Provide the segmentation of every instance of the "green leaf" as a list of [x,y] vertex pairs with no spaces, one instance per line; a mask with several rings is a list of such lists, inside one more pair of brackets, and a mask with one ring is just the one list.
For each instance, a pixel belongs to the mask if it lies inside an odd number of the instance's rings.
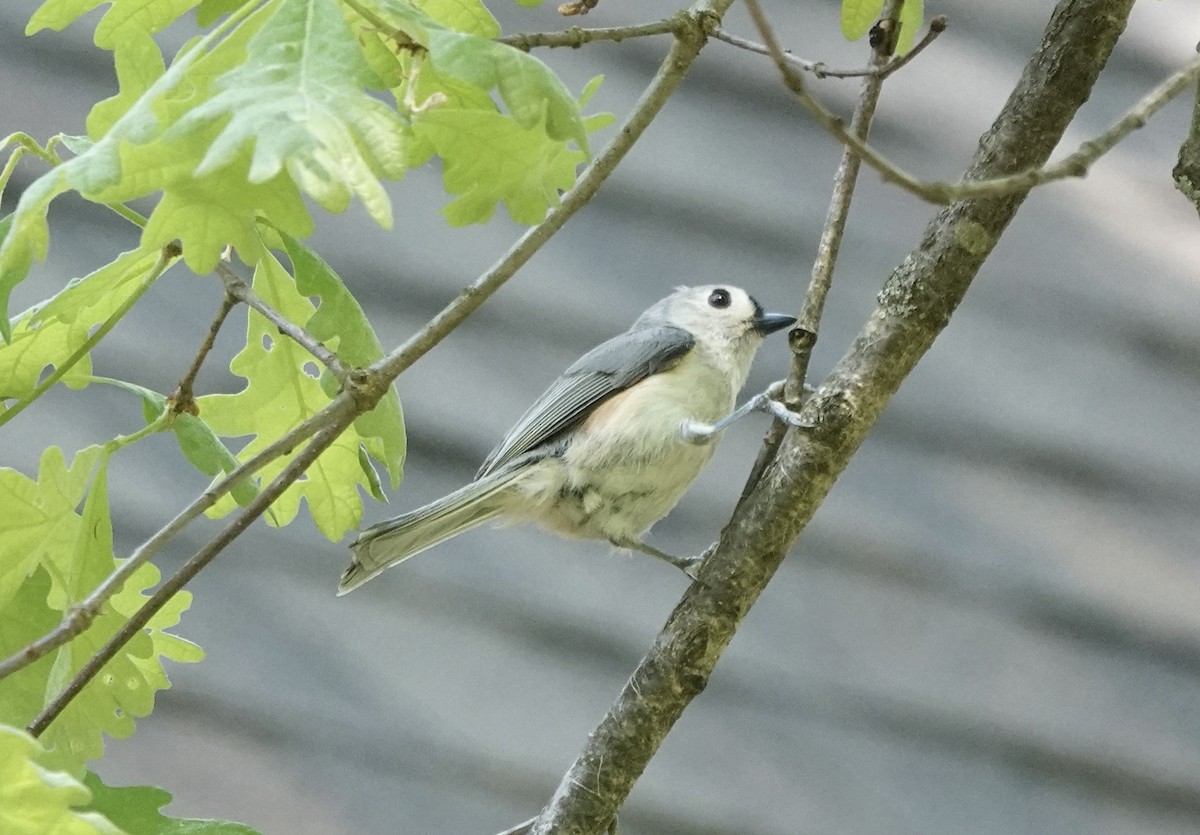
[[587,155],[588,149],[587,136],[575,101],[565,86],[549,68],[534,56],[486,37],[447,29],[429,16],[402,0],[376,0],[376,7],[384,17],[428,50],[428,59],[437,71],[486,90],[496,89],[510,113],[522,128],[542,130],[551,138],[565,142],[574,141]]
[[[251,310],[248,315],[246,347],[231,361],[230,370],[247,380],[246,388],[235,394],[216,394],[198,398],[201,413],[213,430],[223,437],[255,436],[238,454],[239,461],[246,460],[330,402],[322,387],[316,361],[302,348],[284,336],[260,314]],[[343,433],[273,505],[278,524],[288,524],[295,518],[302,500],[307,500],[314,521],[325,536],[335,541],[360,522],[362,506],[357,486],[370,487],[358,463],[358,447],[365,442],[354,427]],[[294,280],[269,253],[257,264],[252,289],[284,317],[295,322],[308,322],[315,311],[311,302],[297,291]],[[265,482],[274,478],[295,455],[280,457],[258,473]],[[210,511],[214,516],[233,510],[232,500],[222,500]]]
[[78,452],[69,468],[60,449],[51,445],[42,454],[36,481],[13,469],[0,467],[0,504],[5,510],[0,517],[0,612],[7,611],[18,590],[39,564],[49,561],[57,554],[70,553],[79,527],[79,518],[75,510],[85,494],[92,470],[103,450],[97,445]]
[[344,211],[352,194],[359,197],[377,223],[390,228],[392,207],[379,178],[397,178],[404,173],[402,142],[407,127],[394,111],[366,94],[363,88],[380,86],[334,0],[283,0],[278,10],[249,43],[247,61],[218,80],[218,94],[186,115],[167,136],[230,117],[195,172],[201,177],[228,165],[249,143],[254,145],[248,176],[250,183],[264,183],[286,169],[298,185],[329,211]]
[[118,81],[118,94],[95,104],[87,117],[86,125],[88,136],[93,140],[98,140],[113,127],[116,123],[151,87],[165,72],[165,64],[160,50],[148,33],[134,33],[114,56],[115,68]]
[[7,305],[13,288],[24,279],[32,265],[33,259],[44,260],[49,247],[49,228],[45,217],[52,199],[70,188],[63,165],[36,179],[22,194],[14,212],[5,218],[0,227],[0,321],[0,334],[7,343],[11,336],[11,328],[7,315]]
[[[0,656],[8,656],[45,634],[60,622],[66,610],[90,593],[99,580],[115,570],[107,493],[105,452],[96,446],[78,454],[70,471],[63,464],[61,452],[51,447],[43,457],[38,484],[30,491],[26,478],[0,470],[0,497],[17,512],[4,518],[0,532],[4,588],[10,599],[0,607]],[[133,732],[134,718],[150,713],[155,691],[169,686],[159,656],[179,661],[197,661],[203,656],[199,648],[163,630],[175,625],[191,596],[181,591],[152,619],[147,627],[124,646],[97,677],[66,708],[42,737],[47,748],[46,763],[79,774],[87,760],[100,757],[103,751],[103,735],[122,737]],[[141,591],[159,583],[159,571],[148,563],[135,572],[119,593],[106,603],[91,627],[69,644],[0,681],[0,722],[26,725],[147,599]],[[80,518],[74,515],[85,467],[98,462]]]
[[[90,790],[69,774],[51,770],[39,763],[46,757],[42,745],[25,731],[6,725],[0,725],[0,831],[8,835],[123,835],[123,831],[97,810],[79,810],[71,808],[88,802]],[[130,835],[143,835],[139,830]]]
[[884,0],[843,0],[841,12],[841,23],[843,34],[847,40],[854,41],[864,36],[880,16]]
[[242,824],[213,820],[168,818],[159,810],[172,800],[171,794],[160,788],[148,786],[112,787],[105,785],[96,774],[89,771],[84,778],[84,784],[92,792],[92,799],[85,809],[99,813],[132,835],[260,835],[258,831]]
[[[174,417],[171,426],[181,450],[188,461],[202,473],[209,476],[233,472],[240,463],[202,418],[182,411]],[[167,406],[167,398],[161,394],[129,382],[103,377],[93,377],[92,381],[105,383],[119,387],[138,395],[143,401],[145,418],[148,424],[158,417]],[[252,477],[239,481],[230,493],[238,505],[244,506],[258,494],[258,486]]]
[[[284,233],[280,233],[293,269],[296,286],[301,295],[320,298],[319,307],[303,326],[311,335],[335,349],[340,359],[350,367],[365,367],[384,357],[384,351],[363,310],[339,276],[319,256],[300,241]],[[398,487],[402,478],[406,446],[405,428],[399,397],[394,386],[390,386],[387,393],[375,408],[358,418],[354,425],[371,456],[382,463],[390,475],[392,490]],[[374,477],[373,468],[366,476]]]
[[110,3],[110,7],[97,26],[94,37],[95,44],[104,49],[116,49],[139,35],[151,35],[165,28],[196,5],[200,0],[85,0],[47,0],[32,16],[26,28],[26,34],[31,35],[43,29],[60,31],[75,20],[105,2]]
[[489,10],[478,0],[412,0],[412,4],[438,23],[450,29],[483,37],[489,39],[496,39],[501,33],[501,27]]
[[[60,366],[86,342],[92,329],[106,320],[131,297],[143,289],[144,282],[140,282],[158,262],[159,251],[139,249],[121,254],[115,260],[85,277],[74,280],[52,298],[18,315],[10,325],[10,342],[0,346],[0,399],[18,399],[31,395],[46,369]],[[91,369],[90,357],[86,355],[63,376],[62,381],[73,388],[81,388],[87,384]]]
[[[51,199],[73,187],[86,198],[95,201],[128,200],[170,188],[162,173],[173,165],[185,164],[189,178],[197,159],[188,160],[183,145],[177,145],[155,159],[142,159],[130,150],[155,139],[162,131],[161,117],[169,121],[182,108],[191,107],[191,97],[204,96],[214,76],[240,61],[246,42],[274,6],[269,3],[242,23],[211,51],[205,51],[222,34],[216,31],[183,49],[172,64],[117,120],[90,149],[39,177],[22,194],[0,249],[0,334],[9,339],[7,304],[12,288],[26,276],[34,258],[44,259],[50,241],[45,215]],[[291,222],[297,210],[293,207],[290,215],[272,218],[275,222],[303,235]],[[187,252],[188,263],[195,268],[205,263],[204,252]],[[160,224],[157,248],[176,237],[174,229],[163,230]],[[204,224],[207,219],[202,211],[189,214],[184,219]],[[96,118],[105,122],[114,110]],[[298,211],[307,217],[301,204]],[[219,251],[211,256],[214,264]]]
[[559,192],[572,186],[577,166],[585,159],[583,153],[551,141],[540,130],[521,128],[512,118],[495,112],[438,108],[422,114],[413,124],[414,132],[430,144],[444,161],[443,178],[447,192],[459,196],[443,209],[448,222],[455,226],[485,222],[492,216],[497,202],[503,202],[515,223],[532,224],[542,221],[548,209],[559,205]]
[[202,0],[196,10],[196,20],[200,27],[207,27],[213,23],[222,16],[240,8],[253,0]]
[[[178,662],[195,662],[203,659],[203,651],[197,646],[164,630],[176,625],[192,599],[189,592],[180,592],[107,664],[102,672],[68,705],[43,736],[48,745],[52,743],[51,758],[73,771],[79,771],[86,761],[99,758],[103,752],[103,734],[117,739],[129,736],[134,731],[134,719],[148,715],[153,710],[154,692],[170,686],[159,656]],[[160,576],[157,567],[147,563],[134,573],[125,586],[106,606],[91,628],[55,654],[43,690],[53,695],[98,651],[137,610],[148,597],[143,591],[159,584]],[[15,675],[35,670],[36,664]]]
[[923,24],[924,0],[905,0],[899,19],[900,29],[896,47],[896,55],[903,55],[912,50],[916,35]]

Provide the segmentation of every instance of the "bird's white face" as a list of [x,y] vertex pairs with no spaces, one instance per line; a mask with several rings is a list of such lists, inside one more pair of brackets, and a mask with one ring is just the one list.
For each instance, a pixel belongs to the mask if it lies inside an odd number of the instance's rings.
[[713,284],[693,287],[680,287],[662,302],[662,314],[668,323],[688,330],[696,338],[696,348],[709,358],[709,362],[731,382],[735,392],[741,388],[755,354],[762,342],[763,332],[758,328],[763,312],[761,307],[744,289],[724,284]]
[[735,286],[714,284],[694,287],[679,287],[669,298],[669,317],[673,323],[683,327],[701,338],[710,337],[728,341],[736,340],[751,332],[757,337],[756,322],[762,314],[762,307],[744,290]]

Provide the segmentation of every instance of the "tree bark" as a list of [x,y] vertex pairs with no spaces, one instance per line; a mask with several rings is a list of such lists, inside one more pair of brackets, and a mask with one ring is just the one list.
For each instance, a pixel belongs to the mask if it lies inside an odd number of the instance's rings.
[[[979,269],[1028,193],[1022,192],[995,198],[959,201],[943,209],[928,226],[920,244],[890,276],[879,295],[877,305],[850,348],[804,407],[803,415],[816,428],[788,431],[776,457],[723,531],[716,551],[703,565],[700,581],[689,589],[568,772],[531,830],[539,835],[591,835],[604,831],[684,708],[705,688],[711,671],[742,620],[902,382],[947,323]],[[991,178],[1044,164],[1092,88],[1125,25],[1133,0],[1062,0],[1054,10],[1038,48],[994,124],[982,137],[966,177]]]

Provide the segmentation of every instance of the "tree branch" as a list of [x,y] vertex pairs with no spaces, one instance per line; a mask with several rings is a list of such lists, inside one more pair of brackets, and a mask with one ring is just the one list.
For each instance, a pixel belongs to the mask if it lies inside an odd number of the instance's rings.
[[[784,61],[796,68],[808,72],[821,79],[828,77],[842,78],[859,77],[877,77],[886,78],[912,61],[946,29],[949,20],[944,16],[938,16],[931,20],[925,36],[906,54],[881,63],[873,61],[867,68],[847,70],[830,70],[823,62],[803,59],[787,50],[783,52]],[[768,57],[772,54],[766,45],[730,33],[719,26],[713,26],[708,30],[711,36],[733,46]]]
[[357,416],[352,410],[318,432],[300,454],[296,456],[268,487],[258,494],[233,521],[196,553],[149,598],[127,622],[90,658],[65,687],[28,726],[27,731],[34,736],[40,736],[50,724],[124,645],[143,629],[162,607],[269,507],[341,434]]
[[[244,477],[291,450],[304,439],[315,436],[303,452],[217,536],[196,553],[72,679],[67,686],[30,725],[30,733],[40,734],[116,652],[152,618],[165,603],[261,514],[280,493],[305,471],[295,466],[297,460],[310,462],[359,416],[375,406],[396,377],[441,341],[498,289],[594,195],[641,135],[679,84],[704,43],[703,18],[712,13],[708,4],[700,4],[692,11],[679,17],[681,23],[672,47],[659,70],[613,138],[542,222],[528,230],[489,270],[465,288],[419,332],[369,368],[351,370],[346,377],[344,390],[329,405],[241,466],[190,505],[148,541],[83,602],[74,608],[54,632],[0,664],[0,678],[30,663],[85,630],[105,600],[115,594],[134,571],[182,531],[184,527]],[[713,0],[723,4],[733,0]]]
[[559,32],[528,33],[499,37],[497,41],[527,52],[534,48],[541,47],[557,48],[562,47],[578,48],[588,43],[599,41],[608,41],[619,42],[627,39],[673,33],[679,30],[680,22],[678,18],[670,18],[661,21],[629,26],[586,29],[575,27]]
[[848,131],[842,121],[809,92],[803,78],[791,67],[757,1],[746,0],[747,7],[785,84],[826,130],[853,149],[886,181],[930,202],[945,204],[955,200],[997,197],[1026,192],[1034,186],[1071,177],[1084,177],[1093,163],[1134,130],[1143,126],[1147,120],[1200,76],[1200,57],[1188,63],[1141,99],[1132,109],[1106,132],[1082,144],[1074,153],[1052,166],[1035,166],[1000,177],[982,178],[965,178],[956,183],[922,181],[901,169],[875,149]]
[[[1177,163],[1172,172],[1173,178],[1177,188],[1196,208],[1200,214],[1200,84],[1198,84],[1191,123],[1187,137],[1181,145]],[[1199,44],[1196,51],[1200,51]]]
[[237,303],[237,299],[226,290],[222,295],[222,302],[205,338],[202,342],[191,365],[169,398],[171,411],[177,414],[184,412],[195,415],[199,412],[194,397],[194,384],[203,363],[214,344],[217,336],[229,313]]
[[[701,581],[691,586],[564,778],[533,830],[540,835],[594,835],[611,819],[683,710],[704,689],[714,666],[739,625],[900,384],[945,325],[1026,195],[1015,193],[988,200],[962,200],[942,210],[932,221],[919,245],[885,283],[876,308],[847,352],[802,411],[815,428],[787,432],[778,457],[723,531],[717,549],[701,568]],[[1054,12],[1038,49],[991,129],[983,136],[967,176],[983,180],[1043,164],[1088,95],[1125,24],[1133,0],[1061,0]]]
[[[799,411],[802,406],[811,355],[817,339],[826,298],[829,292],[852,199],[862,161],[850,146],[844,146],[842,156],[834,176],[831,198],[804,300],[796,325],[787,334],[792,355],[783,400],[791,410]],[[877,73],[865,75],[851,121],[851,134],[866,140],[886,75]],[[787,427],[782,422],[773,420],[739,497],[739,504],[749,495],[778,451]],[[891,65],[890,39],[881,39],[873,48],[868,68],[875,69]],[[897,21],[904,0],[889,0],[882,13],[883,19]]]

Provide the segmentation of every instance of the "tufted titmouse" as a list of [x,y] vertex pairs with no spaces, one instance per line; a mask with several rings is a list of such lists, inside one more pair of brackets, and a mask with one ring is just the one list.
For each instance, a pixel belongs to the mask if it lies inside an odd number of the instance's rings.
[[766,312],[744,291],[731,286],[680,287],[644,312],[626,332],[605,342],[580,358],[539,398],[484,461],[473,482],[432,503],[364,530],[352,545],[353,557],[338,586],[338,595],[352,591],[388,567],[497,516],[514,523],[533,522],[567,537],[606,540],[616,547],[640,551],[670,562],[694,577],[699,558],[675,558],[641,541],[651,526],[670,511],[713,455],[715,444],[725,426],[753,410],[764,410],[798,426],[797,416],[771,397],[776,385],[734,411],[733,407],[763,336],[795,323],[794,317]]

